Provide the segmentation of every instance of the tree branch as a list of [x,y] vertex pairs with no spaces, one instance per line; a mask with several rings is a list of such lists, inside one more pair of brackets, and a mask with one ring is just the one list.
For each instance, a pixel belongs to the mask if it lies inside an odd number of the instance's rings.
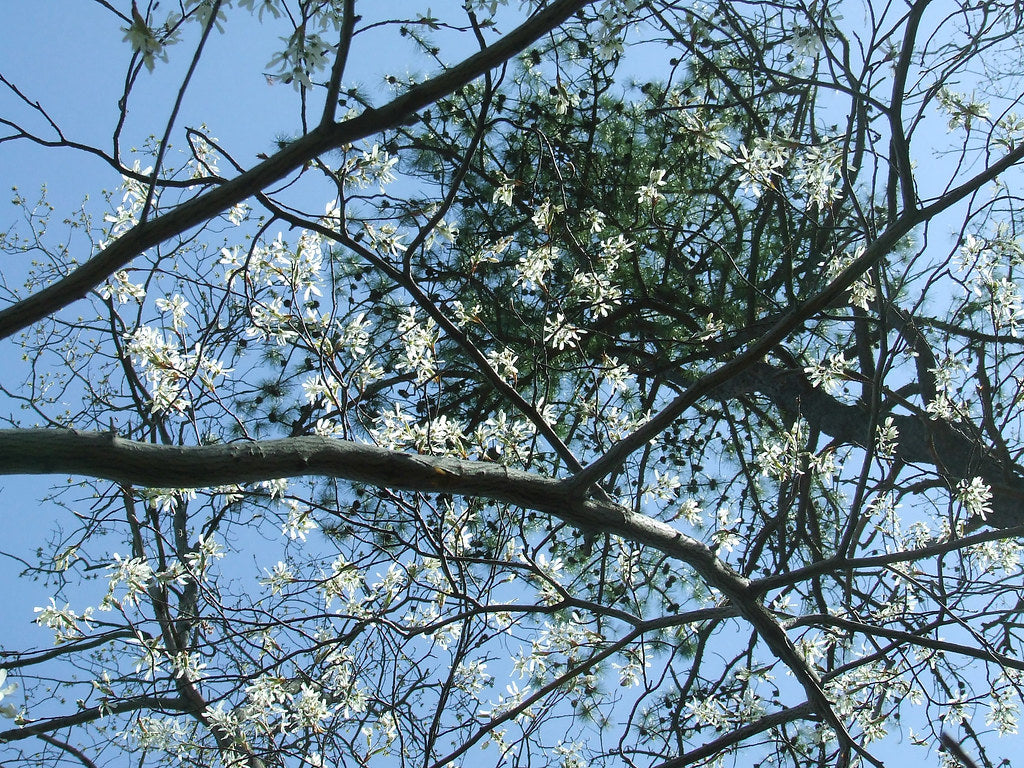
[[24,739],[46,733],[57,731],[67,727],[95,721],[109,714],[117,714],[145,709],[182,712],[191,711],[184,699],[173,697],[142,696],[123,701],[115,702],[103,706],[86,708],[71,715],[56,717],[37,721],[21,727],[0,732],[0,744]]
[[316,436],[201,446],[166,446],[126,440],[112,433],[36,429],[0,431],[0,474],[80,474],[132,485],[191,488],[261,481],[283,477],[326,476],[393,489],[487,498],[550,514],[576,527],[615,535],[654,548],[691,566],[709,585],[723,593],[800,682],[814,708],[847,742],[856,748],[830,704],[818,679],[779,625],[750,588],[750,582],[721,561],[709,547],[666,524],[602,498],[581,498],[568,483],[490,462],[408,454],[359,443]]
[[82,265],[55,283],[0,311],[0,339],[5,338],[63,308],[82,297],[145,250],[207,221],[291,173],[323,153],[406,122],[419,110],[466,85],[512,57],[594,0],[558,0],[488,47],[470,56],[456,66],[416,86],[380,108],[368,109],[359,116],[340,123],[321,125],[285,147],[273,156],[222,185],[192,199],[156,218],[137,225]]

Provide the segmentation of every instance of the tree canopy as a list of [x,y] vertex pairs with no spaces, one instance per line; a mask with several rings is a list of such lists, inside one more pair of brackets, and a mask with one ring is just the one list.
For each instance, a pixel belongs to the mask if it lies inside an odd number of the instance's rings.
[[1024,521],[1021,165],[1024,155],[1024,13],[1019,2],[539,0],[422,4],[337,0],[100,0],[76,9],[110,36],[53,51],[43,4],[34,28],[54,76],[79,66],[103,85],[88,116],[34,94],[11,61],[0,66],[0,156],[73,158],[80,205],[52,203],[43,164],[33,189],[15,188],[4,221],[0,338],[5,339],[0,474],[53,475],[35,550],[13,552],[26,586],[46,595],[33,616],[6,616],[0,639],[0,749],[8,766],[497,766],[882,765],[893,756],[999,766],[1017,729],[1024,682]]

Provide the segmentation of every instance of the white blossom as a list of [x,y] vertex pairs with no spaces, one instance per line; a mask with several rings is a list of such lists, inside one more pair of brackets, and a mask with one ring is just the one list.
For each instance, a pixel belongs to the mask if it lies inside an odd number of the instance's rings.
[[957,500],[963,505],[967,513],[971,516],[979,516],[985,520],[992,511],[991,503],[992,495],[991,488],[981,477],[974,477],[970,480],[962,480],[958,482],[956,489]]
[[172,316],[172,323],[175,330],[183,330],[185,323],[185,314],[189,304],[185,299],[176,293],[170,299],[162,298],[156,299],[155,304],[157,308],[162,312],[170,312]]
[[292,717],[294,726],[311,729],[316,732],[322,731],[322,722],[333,715],[334,708],[330,707],[317,689],[307,684],[302,684],[298,695],[292,698]]
[[506,347],[499,350],[491,350],[486,353],[487,362],[496,373],[505,380],[514,383],[518,375],[518,369],[516,366],[519,356],[513,352],[510,348]]
[[[15,691],[18,687],[16,683],[9,683],[4,685],[8,674],[6,669],[0,667],[0,701]],[[0,716],[14,719],[18,712],[18,708],[14,704],[9,703],[5,704],[0,704]]]
[[297,539],[305,542],[307,533],[319,527],[312,517],[312,511],[302,507],[296,502],[289,500],[287,504],[288,510],[288,516],[281,528],[283,534],[293,541]]
[[582,329],[568,322],[565,316],[561,313],[556,313],[554,317],[549,316],[545,317],[544,337],[546,344],[555,349],[576,348],[583,335]]
[[59,645],[82,636],[83,632],[79,626],[79,622],[84,623],[88,629],[92,615],[92,609],[87,609],[83,614],[79,615],[66,603],[64,608],[58,608],[55,603],[54,598],[50,597],[48,606],[33,608],[36,615],[35,622],[54,631],[54,642]]
[[515,188],[515,181],[502,174],[503,179],[495,189],[492,199],[493,203],[501,203],[506,206],[511,207],[513,203],[513,199]]
[[637,199],[641,205],[652,205],[664,197],[660,190],[667,183],[664,179],[667,172],[662,169],[652,169],[649,175],[649,180],[647,184],[640,187],[636,192]]
[[823,389],[830,394],[834,394],[839,388],[841,383],[847,376],[846,372],[850,363],[841,351],[831,355],[827,361],[820,361],[805,367],[805,371],[813,387]]
[[731,158],[732,163],[740,167],[741,173],[741,190],[751,193],[755,198],[760,196],[765,188],[775,188],[781,169],[788,161],[788,153],[782,144],[765,138],[756,138],[750,148],[745,144],[741,144]]
[[526,255],[520,259],[518,266],[519,277],[516,282],[521,283],[528,289],[544,287],[544,279],[560,258],[560,252],[555,246],[547,245],[537,249],[528,249]]
[[290,566],[282,561],[278,561],[272,570],[263,569],[268,575],[260,579],[260,583],[266,586],[270,587],[272,594],[281,594],[285,588],[295,580],[295,576]]

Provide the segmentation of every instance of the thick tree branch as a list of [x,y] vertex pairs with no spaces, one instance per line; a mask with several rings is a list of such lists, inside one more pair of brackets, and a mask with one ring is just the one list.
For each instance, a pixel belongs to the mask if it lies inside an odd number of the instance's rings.
[[[802,685],[816,712],[841,734],[846,734],[845,726],[835,715],[818,679],[777,622],[751,591],[749,581],[728,567],[706,545],[661,522],[604,499],[581,498],[568,483],[489,462],[401,453],[361,443],[314,436],[202,446],[165,446],[125,440],[112,433],[33,429],[25,430],[0,430],[0,474],[80,474],[132,485],[191,488],[253,482],[285,477],[318,476],[339,478],[386,488],[487,498],[550,514],[572,525],[619,536],[655,548],[693,568],[708,585],[720,591],[752,625],[778,659],[787,665]],[[843,740],[854,745],[847,734]]]
[[439,75],[412,87],[403,95],[378,108],[367,110],[351,120],[319,126],[248,171],[158,217],[135,226],[88,261],[54,284],[0,311],[0,338],[5,338],[80,299],[142,252],[209,220],[298,169],[323,153],[406,122],[419,110],[466,85],[511,58],[594,0],[558,0],[493,44]]
[[[906,464],[923,464],[933,466],[951,488],[960,480],[982,477],[993,491],[992,510],[983,523],[1000,528],[1009,528],[1024,524],[1024,480],[1014,467],[1009,467],[981,442],[956,425],[922,415],[884,414],[891,417],[900,435],[894,450],[894,458]],[[715,396],[729,398],[756,391],[768,397],[780,411],[794,417],[800,416],[817,425],[826,434],[845,443],[868,448],[874,443],[870,415],[866,406],[844,404],[809,383],[802,371],[776,368],[765,363],[756,363],[714,391]]]

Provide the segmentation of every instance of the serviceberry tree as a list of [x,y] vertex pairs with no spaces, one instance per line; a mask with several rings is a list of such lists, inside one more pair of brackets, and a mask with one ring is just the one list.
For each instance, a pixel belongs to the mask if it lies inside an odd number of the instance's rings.
[[[6,340],[0,472],[58,476],[41,511],[44,547],[14,554],[44,594],[27,634],[18,615],[0,638],[0,742],[8,765],[495,766],[879,765],[896,750],[940,753],[949,766],[971,753],[996,766],[1018,724],[1024,666],[1022,402],[1024,378],[1020,165],[1024,157],[1024,21],[1020,2],[676,2],[672,0],[472,0],[438,6],[347,0],[191,0],[144,4],[100,1],[76,10],[112,32],[121,60],[63,61],[38,21],[39,47],[52,68],[95,66],[97,81],[124,85],[80,125],[1,70],[0,152],[79,155],[82,204],[61,211],[42,190],[15,189],[0,247],[5,254],[0,336]],[[256,114],[223,108],[242,95],[268,104]]]

